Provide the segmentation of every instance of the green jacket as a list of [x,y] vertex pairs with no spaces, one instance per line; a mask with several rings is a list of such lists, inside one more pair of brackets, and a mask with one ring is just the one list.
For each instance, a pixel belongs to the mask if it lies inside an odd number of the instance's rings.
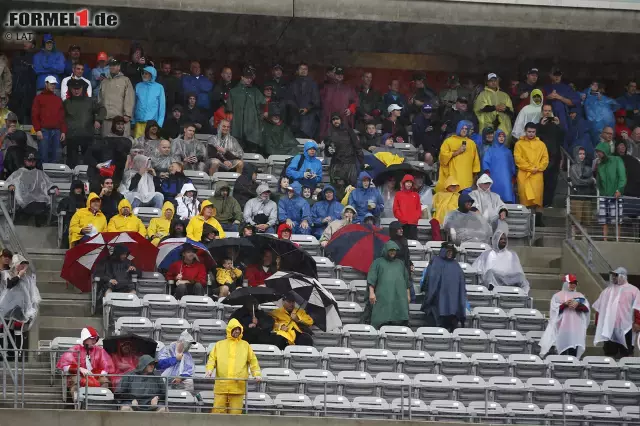
[[266,155],[297,155],[299,152],[298,144],[297,140],[287,125],[283,123],[276,125],[268,121],[264,123],[263,132],[263,138],[262,138]]
[[229,190],[229,195],[231,192],[229,183],[224,181],[219,181],[215,183],[215,188],[214,196],[209,199],[216,211],[216,215],[215,217],[218,222],[222,224],[231,224],[236,221],[241,223],[243,219],[243,212],[237,200],[230,195],[225,200],[221,194],[221,189],[225,187]]
[[261,139],[262,125],[262,106],[266,104],[266,99],[260,90],[253,86],[248,87],[240,83],[230,90],[228,102],[225,107],[227,112],[233,113],[231,133],[246,149],[244,143],[249,142],[258,145],[262,145]]
[[607,143],[601,142],[596,146],[595,150],[600,151],[604,153],[604,157],[599,163],[597,167],[597,185],[600,195],[608,197],[613,197],[618,190],[622,195],[627,183],[625,166],[621,158],[610,154],[610,147]]

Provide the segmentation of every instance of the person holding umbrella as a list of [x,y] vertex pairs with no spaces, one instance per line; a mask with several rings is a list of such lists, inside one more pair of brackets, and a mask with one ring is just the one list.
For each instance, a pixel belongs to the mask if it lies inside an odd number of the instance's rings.
[[262,261],[261,265],[255,264],[250,264],[245,271],[245,275],[248,281],[249,287],[255,287],[263,285],[266,278],[274,274],[278,269],[277,265],[273,258],[273,252],[270,248],[263,251]]
[[314,322],[302,307],[296,307],[296,298],[293,292],[289,292],[283,298],[282,307],[281,307],[269,313],[274,320],[273,330],[279,338],[276,345],[282,350],[289,345],[296,345],[313,346],[313,340],[309,331]]
[[351,224],[354,218],[357,214],[355,208],[350,205],[346,205],[342,210],[342,219],[332,221],[324,230],[320,238],[320,243],[323,248],[327,246],[333,235],[339,230],[344,227]]
[[230,317],[239,321],[244,328],[243,339],[250,344],[277,344],[277,336],[270,334],[274,327],[274,319],[268,314],[260,309],[259,301],[253,296],[249,296],[246,300],[242,307],[237,309]]
[[182,250],[182,259],[171,264],[166,275],[167,280],[175,281],[176,286],[175,297],[179,301],[185,294],[201,296],[205,294],[205,288],[207,284],[207,272],[204,264],[199,261],[197,257],[195,248],[189,244],[185,244]]

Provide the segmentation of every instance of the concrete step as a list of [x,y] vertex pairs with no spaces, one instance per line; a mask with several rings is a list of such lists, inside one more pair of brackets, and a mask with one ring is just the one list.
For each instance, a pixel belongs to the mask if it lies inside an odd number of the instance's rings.
[[81,317],[65,316],[40,316],[38,320],[39,330],[38,340],[52,340],[56,337],[63,336],[79,336],[82,328],[89,326],[94,327],[101,335],[105,335],[102,324],[102,318],[86,316]]
[[91,317],[91,300],[56,300],[50,299],[48,300],[43,300],[40,306],[40,315],[47,317],[65,316],[68,317]]
[[560,261],[562,256],[562,252],[561,248],[553,247],[518,246],[513,247],[509,245],[509,249],[516,252],[524,269],[541,267],[548,268],[559,267]]

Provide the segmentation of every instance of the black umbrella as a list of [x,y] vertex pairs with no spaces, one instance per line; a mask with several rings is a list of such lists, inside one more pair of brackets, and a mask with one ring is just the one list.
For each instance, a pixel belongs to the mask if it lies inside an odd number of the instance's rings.
[[133,334],[127,334],[127,335],[107,337],[103,341],[103,347],[107,353],[113,354],[118,353],[118,348],[119,348],[128,343],[132,352],[142,355],[146,354],[155,357],[157,347],[157,343],[155,340]]
[[270,235],[259,234],[248,237],[255,248],[254,253],[245,260],[245,263],[262,263],[262,253],[267,249],[271,250],[275,256],[280,257],[280,265],[279,270],[284,270],[296,272],[309,276],[317,278],[317,268],[316,263],[313,257],[290,241],[276,238]]
[[409,163],[402,163],[389,166],[374,177],[374,184],[378,187],[382,186],[391,176],[395,177],[398,183],[403,178],[405,174],[409,174],[415,177],[418,175],[422,176],[425,180],[425,185],[432,186],[432,182],[425,170],[424,170]]
[[255,249],[254,245],[246,237],[231,237],[229,238],[217,239],[210,242],[207,245],[212,256],[218,263],[224,258],[229,256],[229,251],[232,250],[232,257],[235,264],[236,259],[244,258],[252,256]]
[[281,299],[282,295],[272,288],[264,287],[243,287],[237,289],[234,291],[222,301],[223,304],[232,305],[244,305],[253,299],[255,299],[259,304],[271,302]]

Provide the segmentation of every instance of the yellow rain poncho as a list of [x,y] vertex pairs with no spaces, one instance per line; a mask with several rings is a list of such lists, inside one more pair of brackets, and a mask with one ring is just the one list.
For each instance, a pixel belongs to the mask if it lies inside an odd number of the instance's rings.
[[[189,222],[186,230],[188,238],[198,242],[200,242],[202,238],[202,234],[205,221],[202,212],[205,207],[209,206],[213,207],[213,214],[215,217],[216,211],[210,200],[206,200],[202,202],[200,209],[200,214],[193,217],[191,219]],[[220,224],[212,215],[206,222],[217,230],[219,238],[225,238],[225,233]]]
[[548,167],[549,159],[546,145],[537,137],[531,141],[523,135],[516,144],[514,150],[514,158],[516,166],[518,170],[517,175],[518,196],[520,204],[527,206],[543,206],[543,194],[544,188],[543,171]]
[[392,165],[404,163],[404,158],[399,156],[398,155],[391,152],[379,152],[374,155],[374,156],[388,167]]
[[100,197],[94,193],[90,193],[87,199],[86,208],[78,209],[71,219],[69,227],[69,243],[70,247],[73,247],[74,243],[82,238],[81,229],[91,224],[95,229],[95,233],[105,232],[107,228],[107,222],[106,218],[102,212],[98,210],[95,215],[91,212],[90,207],[91,201],[96,199],[100,200]]
[[[313,324],[313,319],[301,308],[295,308],[293,312],[298,316],[299,321],[297,322],[293,321],[289,313],[282,306],[270,313],[274,320],[274,325],[273,330],[279,335],[285,338],[290,344],[294,344],[297,333],[301,333],[303,332],[298,323],[298,322],[307,327],[311,327]],[[288,331],[280,330],[282,324],[288,327]]]
[[[118,205],[119,214],[111,218],[107,228],[107,232],[137,232],[145,238],[147,234],[146,229],[142,221],[138,217],[133,214],[131,205],[128,200],[122,199]],[[122,211],[126,206],[130,209],[131,213],[126,217],[122,215]]]
[[494,122],[498,120],[498,128],[504,131],[508,141],[510,137],[512,126],[511,117],[505,112],[501,112],[495,110],[488,112],[481,111],[487,106],[496,106],[503,103],[512,113],[514,110],[510,96],[499,89],[495,90],[485,86],[484,90],[479,94],[474,103],[474,110],[479,122],[479,129],[483,129],[486,127],[491,127],[496,128]]
[[[460,135],[465,125],[469,130],[473,124],[469,121],[463,120],[458,123],[456,134],[444,140],[440,152],[439,157],[440,165],[438,182],[436,186],[436,193],[446,190],[444,184],[450,176],[454,177],[462,190],[474,185],[474,174],[480,172],[480,160],[475,142],[467,136],[463,137]],[[456,156],[454,154],[466,141],[466,151]]]
[[[161,215],[161,217],[151,219],[150,223],[147,230],[147,233],[153,245],[157,246],[162,238],[169,235],[170,229],[171,221],[175,213],[175,207],[170,201],[166,201],[163,205]],[[165,212],[169,210],[172,212],[170,219],[166,219]],[[160,235],[159,238],[156,234]]]
[[433,218],[437,220],[441,224],[443,224],[447,213],[458,208],[458,203],[460,186],[458,185],[457,181],[453,176],[449,176],[444,184],[444,188],[448,188],[450,186],[457,186],[456,192],[442,191],[436,193],[433,198],[433,209],[434,211]]

